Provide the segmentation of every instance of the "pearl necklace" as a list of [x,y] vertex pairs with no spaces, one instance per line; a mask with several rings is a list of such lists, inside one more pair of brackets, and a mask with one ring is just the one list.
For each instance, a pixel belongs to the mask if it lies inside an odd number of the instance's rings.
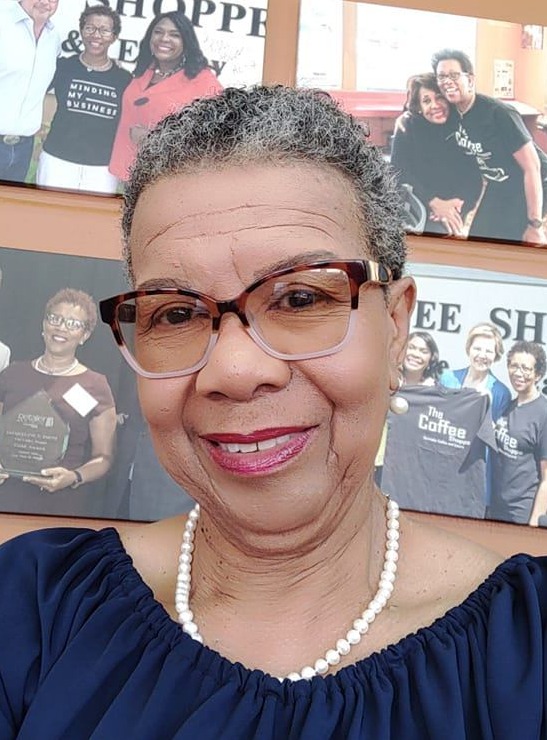
[[65,368],[58,370],[52,370],[46,367],[43,362],[43,355],[34,360],[35,369],[44,374],[51,375],[67,375],[75,369],[79,363],[78,359],[75,358],[71,364]]
[[163,79],[170,77],[178,72],[183,69],[183,65],[178,65],[170,70],[163,72],[159,67],[155,67],[152,74]]
[[84,51],[79,56],[80,61],[86,68],[86,72],[96,71],[100,72],[109,70],[112,66],[113,63],[111,59],[108,59],[104,64],[99,66],[95,66],[91,65],[84,61]]
[[[341,657],[349,654],[353,646],[357,645],[368,631],[369,627],[385,606],[392,594],[396,577],[399,543],[399,506],[395,501],[388,499],[386,509],[387,529],[384,562],[376,594],[362,613],[355,621],[345,636],[337,640],[335,647],[328,650],[314,664],[303,667],[299,672],[291,672],[285,677],[277,677],[281,682],[285,678],[294,681],[326,675],[331,667],[340,663]],[[195,531],[199,518],[200,509],[197,503],[189,513],[185,526],[180,552],[175,597],[175,606],[183,631],[196,641],[204,643],[189,605],[189,599],[191,588],[191,569]]]

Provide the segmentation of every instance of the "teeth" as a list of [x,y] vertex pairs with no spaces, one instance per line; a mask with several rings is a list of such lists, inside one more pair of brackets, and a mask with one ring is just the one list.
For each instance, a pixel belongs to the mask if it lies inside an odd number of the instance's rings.
[[221,449],[230,453],[250,453],[267,450],[286,443],[290,440],[293,435],[288,434],[277,437],[260,441],[256,443],[248,443],[244,444],[232,443],[218,443]]

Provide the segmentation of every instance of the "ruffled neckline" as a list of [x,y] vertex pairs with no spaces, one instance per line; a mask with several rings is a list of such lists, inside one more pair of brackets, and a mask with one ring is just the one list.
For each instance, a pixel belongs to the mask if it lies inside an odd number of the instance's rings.
[[395,685],[397,668],[419,651],[423,651],[432,640],[447,646],[462,637],[473,620],[484,622],[491,603],[491,597],[497,588],[509,585],[509,578],[520,566],[529,567],[534,558],[526,553],[515,554],[499,564],[461,603],[452,607],[430,624],[408,634],[397,641],[340,670],[336,674],[295,682],[287,680],[281,681],[260,669],[251,669],[238,662],[232,662],[213,649],[194,640],[181,630],[180,626],[168,613],[162,603],[156,600],[151,589],[138,572],[124,546],[116,529],[110,527],[94,532],[99,536],[104,555],[112,561],[111,575],[127,595],[133,600],[136,610],[155,634],[173,651],[180,651],[180,659],[190,661],[196,670],[207,676],[220,686],[229,681],[237,681],[242,691],[252,688],[255,693],[270,693],[301,696],[318,691],[328,693],[344,693],[357,681],[384,680]]

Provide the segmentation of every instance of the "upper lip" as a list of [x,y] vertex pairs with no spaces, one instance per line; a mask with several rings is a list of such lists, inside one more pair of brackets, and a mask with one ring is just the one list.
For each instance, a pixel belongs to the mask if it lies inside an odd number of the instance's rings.
[[234,432],[215,433],[200,435],[203,439],[213,442],[228,444],[226,443],[244,444],[257,442],[290,434],[294,434],[309,430],[310,426],[289,426],[287,427],[279,427],[256,430],[246,434]]

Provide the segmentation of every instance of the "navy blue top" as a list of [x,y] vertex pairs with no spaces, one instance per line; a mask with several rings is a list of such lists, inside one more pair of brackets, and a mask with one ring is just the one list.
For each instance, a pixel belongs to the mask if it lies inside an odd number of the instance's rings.
[[24,740],[98,740],[126,738],[133,740],[283,739],[304,740],[369,738],[373,740],[475,739],[526,740],[545,737],[545,625],[547,610],[547,559],[518,555],[502,563],[473,594],[430,626],[326,679],[282,683],[258,670],[251,671],[190,639],[171,619],[136,572],[114,529],[92,530],[63,528],[27,533],[0,547],[2,602],[0,608],[0,737]]

